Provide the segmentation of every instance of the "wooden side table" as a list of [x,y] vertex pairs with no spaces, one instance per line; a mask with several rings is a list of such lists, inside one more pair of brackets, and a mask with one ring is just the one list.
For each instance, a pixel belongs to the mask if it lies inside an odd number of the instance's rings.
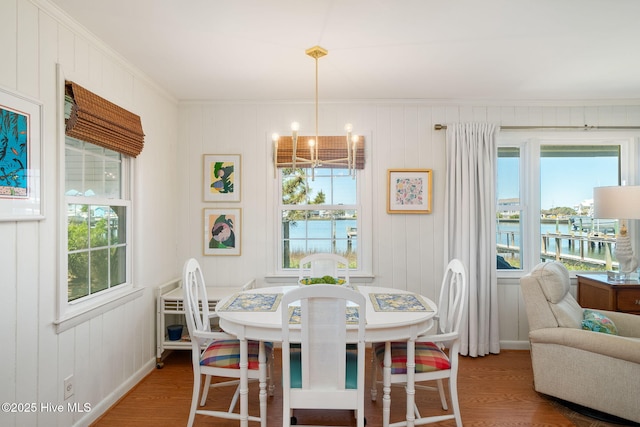
[[578,283],[577,294],[578,303],[584,308],[589,308],[625,312],[640,315],[640,281],[620,283],[607,281],[607,274],[581,274],[577,276]]

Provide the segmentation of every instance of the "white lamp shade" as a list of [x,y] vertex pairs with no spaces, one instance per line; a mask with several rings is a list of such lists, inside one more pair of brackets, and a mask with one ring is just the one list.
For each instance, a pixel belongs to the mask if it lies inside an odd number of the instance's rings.
[[640,186],[611,186],[607,187],[594,187],[594,218],[609,219],[640,219]]

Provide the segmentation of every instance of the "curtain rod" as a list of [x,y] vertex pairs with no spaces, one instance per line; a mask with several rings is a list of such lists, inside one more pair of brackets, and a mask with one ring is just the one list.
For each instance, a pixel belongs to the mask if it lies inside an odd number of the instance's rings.
[[[546,129],[569,129],[592,130],[636,130],[640,129],[640,126],[593,126],[586,125],[582,126],[500,126],[500,129],[505,130],[523,130]],[[448,125],[435,124],[434,126],[434,130],[446,130]]]

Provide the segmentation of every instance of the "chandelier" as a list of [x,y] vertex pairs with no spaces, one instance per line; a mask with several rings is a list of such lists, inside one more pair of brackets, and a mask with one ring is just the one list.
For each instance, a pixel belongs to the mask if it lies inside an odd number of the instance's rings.
[[[306,50],[306,54],[315,59],[315,137],[298,136],[300,126],[298,122],[292,122],[291,127],[291,158],[279,161],[278,156],[279,144],[281,137],[276,133],[272,133],[273,149],[274,177],[276,179],[278,167],[303,168],[311,168],[312,181],[315,177],[315,168],[323,166],[344,167],[349,171],[350,176],[355,177],[357,148],[360,137],[352,134],[352,126],[349,122],[344,127],[346,134],[346,157],[334,158],[326,158],[320,155],[323,143],[328,144],[330,140],[337,137],[320,137],[318,129],[319,104],[318,99],[318,59],[328,54],[327,50],[319,46],[315,46]],[[304,142],[306,137],[307,147],[299,147],[298,142]]]

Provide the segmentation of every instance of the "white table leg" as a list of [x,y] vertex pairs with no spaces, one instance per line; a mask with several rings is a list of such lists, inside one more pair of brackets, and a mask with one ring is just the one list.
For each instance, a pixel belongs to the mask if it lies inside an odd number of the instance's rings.
[[246,338],[239,340],[240,346],[240,361],[239,365],[240,371],[240,387],[239,391],[240,399],[240,427],[248,427],[248,342]]
[[267,427],[267,392],[266,388],[267,374],[267,368],[265,346],[263,341],[260,341],[259,346],[259,389],[260,411],[261,427]]
[[370,394],[371,392],[371,401],[377,401],[377,389],[378,367],[379,367],[377,359],[375,352],[375,345],[376,344],[372,345],[371,360],[371,371],[370,378],[373,378]]
[[411,339],[407,341],[407,362],[406,369],[407,373],[406,392],[406,415],[407,427],[414,427],[415,423],[415,413],[414,409],[415,399],[415,341]]
[[390,398],[391,384],[391,343],[386,341],[385,346],[385,350],[383,362],[383,427],[388,427],[390,420],[390,408],[391,402]]

